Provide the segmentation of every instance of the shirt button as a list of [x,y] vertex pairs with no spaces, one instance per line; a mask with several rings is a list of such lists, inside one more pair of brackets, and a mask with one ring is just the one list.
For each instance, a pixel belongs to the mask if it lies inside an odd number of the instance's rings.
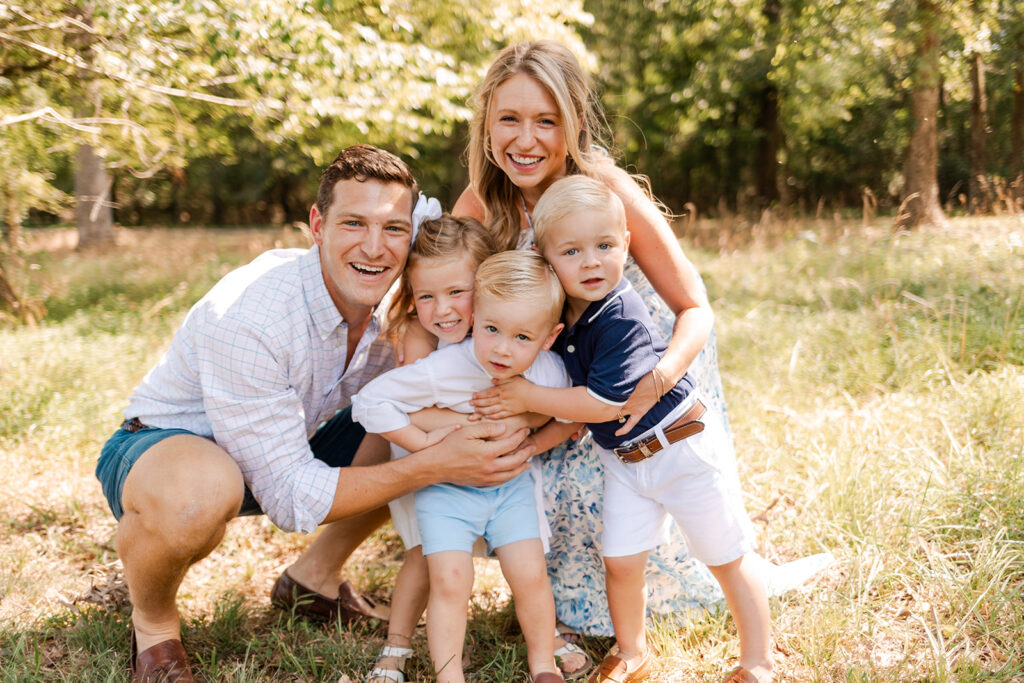
[[575,346],[570,344],[566,348],[567,352],[572,353],[576,352],[575,351]]

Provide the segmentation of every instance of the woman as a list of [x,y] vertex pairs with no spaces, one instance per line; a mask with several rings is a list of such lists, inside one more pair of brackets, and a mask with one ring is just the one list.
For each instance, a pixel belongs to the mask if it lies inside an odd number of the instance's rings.
[[[570,51],[556,42],[540,41],[512,46],[500,52],[477,92],[468,153],[470,184],[453,208],[453,214],[475,217],[489,227],[504,248],[528,248],[532,242],[530,211],[549,185],[564,175],[581,173],[605,182],[624,201],[631,238],[631,257],[625,275],[648,304],[653,318],[671,340],[668,350],[653,372],[642,380],[623,409],[626,431],[657,401],[656,387],[674,385],[688,370],[705,399],[725,414],[712,325],[713,318],[701,278],[680,248],[661,210],[645,188],[610,159],[597,135],[605,123],[588,78]],[[548,562],[559,620],[576,630],[590,635],[612,635],[604,589],[602,561],[596,546],[600,534],[602,469],[588,437],[550,451],[544,463],[546,510],[553,534]],[[649,606],[652,613],[669,614],[704,608],[724,598],[708,569],[691,557],[677,528],[672,528],[672,540],[651,553],[648,576]],[[684,318],[696,320],[688,335],[676,334]]]

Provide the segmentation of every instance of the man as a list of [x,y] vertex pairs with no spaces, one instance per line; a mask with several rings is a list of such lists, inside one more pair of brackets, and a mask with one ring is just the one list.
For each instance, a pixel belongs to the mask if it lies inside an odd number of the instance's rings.
[[370,146],[358,145],[343,150],[323,174],[309,223],[315,244],[310,250],[272,250],[224,277],[190,311],[166,353],[133,393],[121,427],[104,446],[96,472],[118,523],[116,542],[133,603],[132,680],[193,681],[181,640],[175,593],[189,567],[210,553],[221,541],[228,521],[239,515],[266,513],[281,529],[311,532],[321,524],[329,525],[276,583],[271,595],[275,604],[326,617],[346,620],[374,614],[372,606],[341,580],[341,566],[358,544],[388,517],[384,505],[391,499],[428,484],[444,481],[474,485],[500,484],[526,469],[522,456],[508,455],[527,433],[523,429],[503,436],[501,425],[476,424],[451,432],[441,443],[390,463],[385,445],[350,421],[349,399],[363,384],[392,365],[391,347],[378,336],[385,306],[378,306],[404,266],[413,230],[412,212],[419,191],[408,167],[395,156]]

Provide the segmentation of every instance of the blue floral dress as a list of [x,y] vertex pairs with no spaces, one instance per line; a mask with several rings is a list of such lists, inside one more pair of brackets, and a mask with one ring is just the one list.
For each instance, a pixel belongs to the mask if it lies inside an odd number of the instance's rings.
[[[603,528],[603,468],[589,434],[578,441],[557,447],[544,455],[543,474],[546,513],[552,532],[550,551],[546,557],[559,621],[582,633],[597,636],[613,636],[605,590],[603,559],[599,551],[599,541]],[[690,555],[681,532],[673,523],[668,542],[651,551],[647,569],[648,614],[684,616],[693,610],[703,610],[725,599],[718,585],[707,567]],[[724,417],[726,410],[718,365],[716,339],[713,331],[708,341],[688,371],[702,397]],[[676,318],[633,260],[628,258],[624,275],[647,304],[652,317],[666,339],[671,338]],[[525,229],[521,235],[519,249],[532,245],[532,229]]]

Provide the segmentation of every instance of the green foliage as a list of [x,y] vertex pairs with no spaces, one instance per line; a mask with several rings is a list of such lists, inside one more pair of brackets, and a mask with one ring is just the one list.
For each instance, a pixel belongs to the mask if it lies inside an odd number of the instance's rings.
[[[105,0],[85,4],[47,0],[27,6],[0,3],[0,129],[10,136],[28,139],[38,127],[60,127],[61,139],[50,154],[20,153],[17,159],[0,158],[0,191],[4,173],[50,174],[80,142],[103,148],[109,168],[121,169],[120,196],[129,195],[128,209],[140,216],[158,197],[146,198],[146,184],[130,181],[127,172],[145,179],[161,173],[164,182],[193,158],[212,166],[243,164],[257,147],[264,174],[250,180],[248,191],[261,197],[279,191],[281,182],[295,184],[294,173],[323,166],[342,146],[367,141],[416,157],[422,141],[447,135],[470,115],[465,102],[491,53],[508,42],[547,34],[586,54],[573,23],[588,20],[576,0],[553,5],[537,0],[505,0],[483,4],[464,1],[437,3],[420,0],[392,3],[248,0],[128,3]],[[206,213],[172,195],[162,209],[203,219]],[[205,206],[229,199],[234,207],[245,203],[246,196],[216,197],[231,186],[217,185]],[[39,96],[30,104],[10,93],[32,89]],[[297,214],[286,200],[282,208],[288,217]]]

